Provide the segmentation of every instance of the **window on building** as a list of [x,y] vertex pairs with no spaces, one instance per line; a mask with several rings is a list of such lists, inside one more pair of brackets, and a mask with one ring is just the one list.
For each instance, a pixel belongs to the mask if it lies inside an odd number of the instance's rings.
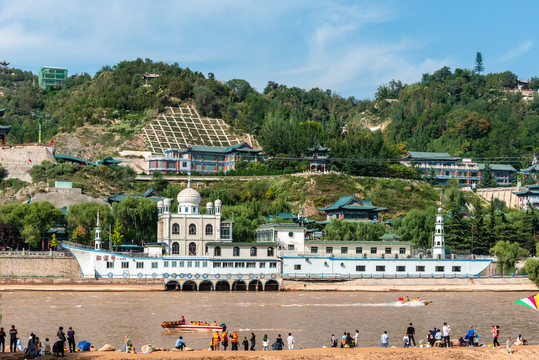
[[385,254],[391,254],[392,250],[392,248],[390,247],[386,247],[385,250]]
[[416,266],[416,272],[425,272],[425,266]]
[[189,245],[189,255],[191,256],[195,256],[196,254],[196,244],[193,242],[192,241]]
[[366,270],[366,266],[364,265],[356,265],[356,272],[365,272]]
[[406,267],[404,266],[396,266],[396,272],[404,272],[406,271]]
[[265,268],[266,263],[262,262],[259,263],[259,268]]
[[347,254],[348,252],[348,247],[341,247],[341,254]]
[[287,246],[288,250],[289,250],[293,251],[295,248],[294,244],[288,244],[288,248]]
[[221,268],[221,262],[214,262],[213,264],[213,268]]
[[256,268],[256,263],[254,262],[247,262],[246,265],[247,268]]
[[274,248],[272,247],[268,247],[267,252],[267,256],[269,257],[273,257],[274,255]]
[[[178,263],[178,267],[181,268],[183,268],[185,266],[185,262],[183,261],[179,261]],[[174,266],[174,261],[173,263],[173,268]]]
[[461,266],[453,266],[452,268],[452,272],[461,272]]
[[214,255],[215,257],[220,256],[221,256],[221,249],[218,245],[217,247],[215,247],[214,251]]
[[187,261],[187,267],[190,267],[188,268],[192,267],[193,263],[192,261]]
[[195,261],[195,267],[198,267],[196,268],[200,267],[200,261]]
[[177,235],[180,234],[180,228],[179,224],[175,223],[172,226],[172,233],[173,235]]
[[277,267],[277,263],[273,262],[272,262],[270,263],[269,264],[269,268],[276,268]]
[[356,247],[356,254],[362,254],[363,250],[363,248],[361,247]]
[[213,235],[213,226],[211,224],[207,224],[205,228],[205,234],[208,235]]
[[445,271],[445,267],[443,266],[436,266],[435,269],[436,272],[443,272]]
[[151,264],[151,268],[153,269],[157,269],[158,267],[158,262],[152,262]]
[[399,254],[406,254],[406,248],[399,248]]
[[299,264],[295,264],[294,266],[294,270],[301,270],[301,265]]
[[182,162],[182,167],[185,168],[187,167],[187,162]]
[[194,224],[190,224],[189,227],[189,235],[196,235],[197,231],[196,233],[196,225]]
[[169,261],[164,261],[163,264],[164,267],[167,268],[169,267]]
[[235,264],[235,268],[243,268],[245,267],[245,263],[243,262],[236,262]]
[[106,268],[109,269],[113,269],[114,267],[114,262],[107,262],[106,264]]
[[139,269],[143,269],[144,267],[144,263],[142,262],[137,262],[136,264],[136,268]]
[[370,252],[372,254],[377,254],[377,248],[375,247],[371,247]]
[[326,254],[330,254],[333,253],[333,247],[326,247]]
[[207,267],[208,267],[207,261],[203,261],[202,263],[202,267],[206,268]]
[[181,253],[180,252],[180,246],[178,242],[174,242],[172,245],[172,253],[173,255]]
[[385,272],[385,266],[379,265],[376,266],[376,271],[379,272]]
[[124,269],[128,269],[129,267],[129,262],[121,262],[121,268]]
[[311,249],[311,253],[313,254],[317,254],[318,252],[318,247],[316,247],[312,246]]
[[257,248],[255,247],[251,247],[250,250],[250,256],[254,257],[257,256]]
[[236,247],[233,248],[233,256],[240,256],[240,248],[236,246]]

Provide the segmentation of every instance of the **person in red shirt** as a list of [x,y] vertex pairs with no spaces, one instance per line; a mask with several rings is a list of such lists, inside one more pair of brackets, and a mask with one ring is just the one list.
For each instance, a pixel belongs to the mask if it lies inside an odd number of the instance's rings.
[[15,325],[12,325],[10,331],[9,329],[10,339],[10,352],[16,352],[17,350],[17,335],[18,333],[15,327]]

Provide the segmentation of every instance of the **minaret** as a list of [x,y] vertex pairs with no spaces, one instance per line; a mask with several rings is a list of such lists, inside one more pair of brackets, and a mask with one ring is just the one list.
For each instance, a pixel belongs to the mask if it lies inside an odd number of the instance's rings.
[[445,238],[444,232],[442,207],[440,206],[438,209],[438,213],[436,216],[435,230],[433,244],[432,253],[434,258],[438,258],[445,259],[445,243],[444,236]]
[[100,225],[99,210],[98,212],[97,215],[97,222],[95,230],[94,249],[97,250],[102,250],[101,228]]

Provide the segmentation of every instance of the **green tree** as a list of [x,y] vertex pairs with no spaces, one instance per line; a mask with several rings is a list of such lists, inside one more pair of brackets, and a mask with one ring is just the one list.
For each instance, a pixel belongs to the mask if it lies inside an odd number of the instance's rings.
[[481,172],[481,187],[484,188],[492,188],[497,186],[497,183],[496,178],[489,165],[485,164],[484,168]]
[[114,215],[124,227],[125,231],[125,237],[129,242],[141,245],[144,242],[153,242],[157,237],[157,203],[149,199],[128,196],[119,203],[113,203],[113,211]]
[[436,207],[431,206],[425,210],[412,209],[405,217],[401,219],[399,218],[395,219],[394,224],[398,234],[402,237],[404,241],[411,241],[416,246],[426,249],[431,248],[431,240],[435,227],[435,220],[437,212]]
[[112,241],[112,245],[116,248],[121,245],[123,244],[124,233],[124,229],[122,224],[120,223],[119,219],[116,219],[112,235],[111,234]]
[[19,207],[24,213],[23,222],[24,226],[21,234],[30,247],[37,247],[46,231],[50,229],[60,218],[62,214],[61,210],[57,209],[51,204],[47,202],[36,202],[34,203],[20,205]]
[[514,272],[515,268],[515,263],[520,260],[528,256],[529,252],[525,249],[521,248],[517,243],[512,243],[508,241],[499,240],[495,246],[491,248],[491,254],[495,255],[498,261],[502,273]]
[[[97,219],[97,215],[99,212],[100,224],[103,229],[108,229],[113,222],[113,219],[110,207],[106,204],[100,204],[96,202],[89,202],[87,203],[82,203],[69,206],[68,211],[65,217],[67,224],[67,228],[70,233],[74,234],[76,228],[78,232],[78,234],[74,236],[80,241],[87,244],[92,239],[91,235],[96,227]],[[84,231],[78,228],[82,226]]]
[[481,52],[477,52],[476,55],[475,65],[474,70],[480,75],[483,70],[484,72],[484,67],[482,54]]

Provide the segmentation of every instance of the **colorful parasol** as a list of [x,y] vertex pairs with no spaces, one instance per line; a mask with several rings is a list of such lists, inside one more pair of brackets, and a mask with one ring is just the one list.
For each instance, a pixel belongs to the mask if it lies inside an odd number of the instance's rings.
[[538,310],[539,300],[539,294],[538,294],[519,300],[515,301],[515,303],[524,305],[529,307],[535,310]]

